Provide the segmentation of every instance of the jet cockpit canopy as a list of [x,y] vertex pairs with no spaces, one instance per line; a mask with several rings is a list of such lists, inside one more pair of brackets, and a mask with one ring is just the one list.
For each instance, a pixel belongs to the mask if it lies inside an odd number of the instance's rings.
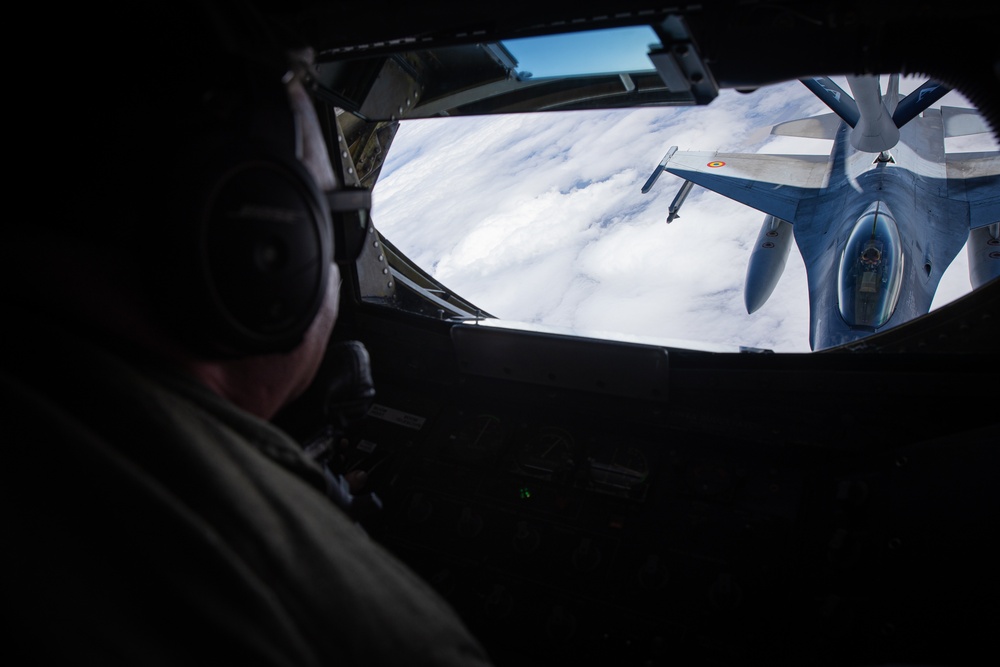
[[895,220],[885,203],[878,201],[869,206],[856,223],[841,257],[839,283],[839,304],[841,316],[851,328],[874,331],[886,324],[896,307],[902,283],[903,267],[903,258],[898,230]]

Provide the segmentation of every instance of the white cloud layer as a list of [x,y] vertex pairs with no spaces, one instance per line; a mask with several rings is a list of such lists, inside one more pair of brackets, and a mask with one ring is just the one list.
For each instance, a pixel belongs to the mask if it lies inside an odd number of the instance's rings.
[[[379,231],[447,287],[500,319],[578,330],[761,348],[784,352],[808,352],[808,303],[805,268],[796,248],[790,253],[787,267],[769,301],[753,315],[746,314],[742,288],[749,256],[764,217],[761,213],[696,186],[671,225],[663,221],[682,180],[664,172],[648,195],[639,190],[671,144],[685,150],[784,153],[829,153],[830,142],[769,137],[771,124],[830,111],[799,82],[791,82],[744,94],[725,90],[708,106],[468,117],[404,121],[397,133],[375,190],[373,216]],[[942,280],[935,308],[970,291],[964,250]],[[969,106],[953,92],[938,104]],[[904,82],[904,93],[921,81]]]

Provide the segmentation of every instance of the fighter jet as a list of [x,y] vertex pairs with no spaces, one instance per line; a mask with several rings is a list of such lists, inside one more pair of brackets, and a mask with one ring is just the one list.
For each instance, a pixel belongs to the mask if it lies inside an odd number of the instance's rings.
[[884,94],[878,76],[848,76],[849,94],[827,76],[800,80],[831,109],[832,113],[780,123],[771,129],[773,135],[833,140],[831,155],[787,155],[684,152],[672,146],[641,189],[645,194],[663,170],[685,179],[666,220],[673,221],[693,182],[766,214],[748,264],[744,292],[747,313],[754,313],[769,299],[784,269],[793,237],[806,266],[810,305],[810,345],[813,351],[847,344],[927,314],[942,275],[967,241],[971,287],[976,288],[1000,276],[1000,152],[947,153],[944,138],[991,131],[981,116],[973,109],[951,107],[929,108],[950,90],[931,79],[900,99],[899,75],[891,75]]

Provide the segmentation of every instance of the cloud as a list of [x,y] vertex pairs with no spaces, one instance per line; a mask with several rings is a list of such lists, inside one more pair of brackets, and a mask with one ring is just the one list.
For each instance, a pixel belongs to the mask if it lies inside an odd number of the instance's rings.
[[[744,94],[725,90],[708,106],[565,112],[417,120],[401,122],[374,193],[373,217],[379,230],[408,256],[452,290],[497,317],[541,325],[789,351],[808,351],[808,302],[805,268],[795,249],[771,299],[753,315],[746,314],[742,291],[747,262],[764,214],[695,186],[674,223],[664,224],[667,210],[682,181],[665,173],[645,196],[639,190],[671,144],[686,150],[717,150],[729,152],[829,153],[831,142],[768,136],[772,124],[829,111],[799,82],[790,82]],[[953,299],[969,290],[964,251],[939,288],[940,301]]]

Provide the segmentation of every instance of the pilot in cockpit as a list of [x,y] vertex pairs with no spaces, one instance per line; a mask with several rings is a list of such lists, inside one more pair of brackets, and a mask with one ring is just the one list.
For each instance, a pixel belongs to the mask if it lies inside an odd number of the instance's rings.
[[865,247],[862,253],[862,261],[866,266],[868,268],[873,268],[879,265],[881,257],[881,253],[875,242],[871,240]]

